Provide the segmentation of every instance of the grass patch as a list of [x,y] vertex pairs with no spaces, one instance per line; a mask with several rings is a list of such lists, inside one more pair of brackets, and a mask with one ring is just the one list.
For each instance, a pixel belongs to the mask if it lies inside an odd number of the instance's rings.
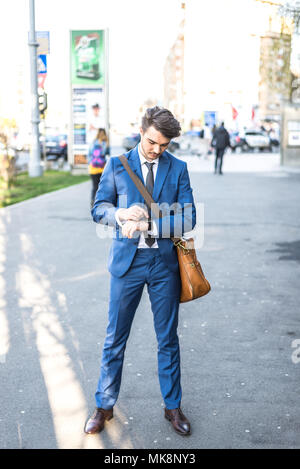
[[51,170],[49,170],[44,172],[43,176],[39,177],[29,177],[27,172],[21,173],[17,175],[13,184],[9,189],[5,189],[4,182],[0,178],[0,207],[4,207],[47,193],[89,180],[89,175],[73,175],[67,172],[62,172]]

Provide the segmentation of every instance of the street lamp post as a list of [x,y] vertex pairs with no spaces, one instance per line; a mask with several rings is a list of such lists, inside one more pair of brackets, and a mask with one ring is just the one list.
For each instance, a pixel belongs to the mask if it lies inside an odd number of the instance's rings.
[[37,177],[42,175],[42,168],[40,158],[39,128],[40,119],[39,110],[38,85],[37,70],[37,50],[38,44],[36,40],[35,23],[35,0],[29,0],[30,25],[29,38],[30,63],[31,79],[31,112],[32,134],[32,138],[29,165],[29,177]]

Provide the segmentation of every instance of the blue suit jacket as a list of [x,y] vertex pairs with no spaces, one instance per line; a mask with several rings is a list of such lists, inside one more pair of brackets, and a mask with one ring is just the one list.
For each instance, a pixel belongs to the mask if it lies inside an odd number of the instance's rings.
[[[196,221],[196,212],[186,163],[181,161],[165,151],[160,157],[152,196],[155,202],[159,204],[163,215],[160,219],[153,218],[158,228],[157,242],[160,253],[168,269],[172,271],[178,271],[178,263],[176,249],[169,237],[179,237],[194,228]],[[118,157],[111,157],[108,162],[102,175],[91,213],[95,222],[113,226],[115,230],[109,257],[109,270],[114,276],[121,277],[128,271],[135,255],[139,241],[140,232],[136,232],[136,237],[131,239],[122,236],[122,231],[116,221],[115,212],[120,208],[127,208],[137,204],[143,206],[145,202]],[[125,154],[132,169],[144,183],[137,146],[134,149]]]

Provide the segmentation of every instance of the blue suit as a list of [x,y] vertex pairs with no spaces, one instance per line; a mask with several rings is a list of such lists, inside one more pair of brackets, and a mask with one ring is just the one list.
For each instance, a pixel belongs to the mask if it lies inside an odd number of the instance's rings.
[[[176,250],[169,237],[179,237],[194,228],[196,221],[196,212],[186,164],[165,151],[160,157],[152,196],[155,202],[159,204],[163,217],[158,219],[152,218],[157,228],[157,240],[158,248],[138,249],[139,231],[133,239],[124,238],[114,215],[119,208],[128,208],[133,205],[145,205],[144,200],[118,158],[110,158],[103,173],[95,199],[92,215],[95,222],[114,226],[114,236],[109,257],[109,270],[111,274],[111,285],[107,333],[103,350],[100,377],[95,397],[97,406],[106,409],[113,408],[119,393],[124,354],[132,322],[145,284],[147,285],[149,296],[154,317],[154,323],[158,344],[158,372],[162,394],[167,408],[171,409],[180,407],[181,396],[180,375],[180,354],[177,332],[180,291],[180,280]],[[130,167],[144,183],[137,147],[126,154]]]

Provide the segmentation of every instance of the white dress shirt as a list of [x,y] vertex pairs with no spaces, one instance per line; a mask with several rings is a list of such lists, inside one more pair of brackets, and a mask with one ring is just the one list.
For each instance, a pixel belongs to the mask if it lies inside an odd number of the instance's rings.
[[[144,179],[144,183],[146,186],[146,180],[148,172],[148,169],[145,163],[148,162],[144,156],[143,156],[141,151],[140,149],[140,145],[138,145],[138,152],[140,160],[143,178]],[[138,248],[151,248],[147,245],[145,241],[145,237],[143,232],[142,231],[139,240]],[[159,159],[159,158],[156,159],[152,161],[154,163],[153,168],[152,167],[153,171],[154,183],[156,176],[158,167]],[[156,236],[158,231],[156,225],[153,221],[152,223],[152,231],[149,231],[149,234]],[[118,215],[118,209],[115,214],[115,216],[117,223],[121,226],[126,222],[120,222]],[[158,245],[156,239],[155,241],[151,247],[152,248],[150,249],[157,248],[158,248]]]

